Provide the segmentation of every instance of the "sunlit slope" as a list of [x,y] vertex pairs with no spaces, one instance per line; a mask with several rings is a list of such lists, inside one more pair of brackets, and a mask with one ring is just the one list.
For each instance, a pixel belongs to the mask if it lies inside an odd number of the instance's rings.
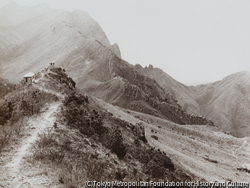
[[177,100],[184,110],[191,114],[196,114],[196,115],[205,117],[213,121],[216,126],[220,127],[222,131],[226,132],[238,137],[250,136],[250,125],[249,127],[250,119],[250,93],[249,95],[250,87],[250,72],[241,72],[230,75],[219,81],[213,83],[195,86],[187,86],[175,80],[163,71],[161,69],[155,68],[151,66],[144,68],[138,65],[136,67],[138,71],[143,74],[148,76],[156,80],[159,85],[171,93],[173,97]]
[[221,127],[223,131],[227,132],[235,136],[241,137],[250,135],[250,125],[249,127],[250,119],[250,72],[240,72],[232,75],[228,76],[220,81],[213,83],[205,85],[198,86],[195,88],[196,92],[196,99],[200,106],[201,112],[204,116],[209,118],[213,120],[217,125]]
[[0,47],[0,63],[1,67],[0,72],[1,76],[17,83],[20,79],[27,71],[36,72],[47,66],[51,62],[56,62],[57,65],[67,68],[67,71],[76,78],[80,78],[81,73],[85,70],[85,62],[91,62],[93,54],[104,50],[102,48],[120,56],[119,47],[116,45],[111,46],[105,34],[97,22],[92,19],[89,14],[81,10],[76,10],[72,12],[61,10],[51,10],[48,6],[42,5],[35,7],[25,7],[14,4],[8,4],[0,9],[0,15],[5,19],[1,19],[0,24],[1,31],[0,34],[0,40],[5,45]]
[[118,117],[123,120],[131,123],[142,122],[146,129],[146,137],[151,145],[167,153],[178,167],[189,173],[189,174],[194,180],[207,181],[216,181],[221,182],[228,181],[249,182],[249,173],[237,170],[238,167],[243,166],[250,163],[249,157],[250,153],[250,141],[249,137],[243,138],[237,138],[220,132],[219,128],[202,125],[178,125],[163,119],[148,115],[115,107],[100,100],[99,101],[102,106],[103,106],[116,117]]

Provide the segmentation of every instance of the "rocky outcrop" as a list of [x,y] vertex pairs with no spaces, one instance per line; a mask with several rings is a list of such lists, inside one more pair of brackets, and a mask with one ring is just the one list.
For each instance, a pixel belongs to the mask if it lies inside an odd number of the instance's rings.
[[121,58],[121,54],[120,49],[117,43],[114,43],[111,48],[112,51],[120,58]]

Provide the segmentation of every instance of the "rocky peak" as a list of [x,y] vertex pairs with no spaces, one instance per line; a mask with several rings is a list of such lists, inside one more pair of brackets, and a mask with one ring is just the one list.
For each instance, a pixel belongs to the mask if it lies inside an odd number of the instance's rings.
[[148,66],[149,70],[153,70],[154,66],[153,68],[153,65],[149,64],[149,68]]
[[121,54],[120,49],[117,43],[114,43],[111,47],[111,49],[117,56],[121,58]]
[[111,46],[110,45],[109,41],[106,35],[100,26],[98,22],[97,22],[86,12],[82,10],[73,10],[75,11],[71,12],[72,20],[74,23],[75,29],[77,29],[81,31],[86,37],[93,40],[93,41],[97,40],[107,47]]

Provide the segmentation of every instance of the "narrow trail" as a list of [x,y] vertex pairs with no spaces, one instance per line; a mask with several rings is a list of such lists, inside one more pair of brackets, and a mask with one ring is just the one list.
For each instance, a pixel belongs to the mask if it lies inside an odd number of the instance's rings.
[[42,87],[35,84],[33,84],[33,88],[34,87],[47,93],[49,93],[53,94],[62,99],[66,98],[65,97],[65,96],[58,92],[47,89]]
[[[39,81],[43,79],[44,77],[44,73],[41,73],[41,78],[31,80],[34,82],[32,85],[34,87],[45,92],[53,94],[62,99],[66,98],[65,97],[64,95],[58,92],[48,89],[45,88],[39,85]],[[51,72],[49,72],[53,74],[55,73]]]
[[39,134],[46,130],[48,128],[52,128],[56,119],[56,115],[59,110],[59,107],[61,104],[60,100],[59,102],[55,102],[50,104],[49,108],[44,112],[38,116],[30,117],[28,121],[28,127],[26,127],[25,134],[26,135],[22,140],[20,146],[12,153],[10,152],[1,160],[6,162],[4,166],[0,166],[0,187],[40,187],[51,187],[47,183],[49,182],[47,177],[36,175],[35,176],[36,172],[31,172],[32,175],[26,176],[29,169],[23,170],[25,164],[23,160],[27,155],[31,154],[29,150],[30,148],[35,142]]

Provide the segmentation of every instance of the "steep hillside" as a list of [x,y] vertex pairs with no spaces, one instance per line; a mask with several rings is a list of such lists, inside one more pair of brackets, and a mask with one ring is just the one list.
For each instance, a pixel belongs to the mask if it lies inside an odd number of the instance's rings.
[[249,99],[247,93],[248,78],[240,73],[222,80],[218,82],[195,87],[186,86],[180,83],[161,70],[152,66],[143,68],[139,65],[134,66],[121,59],[121,54],[117,44],[111,45],[98,23],[92,19],[88,13],[80,10],[76,10],[72,12],[61,10],[54,10],[44,4],[34,7],[25,7],[12,3],[0,8],[0,14],[1,18],[0,23],[0,40],[2,44],[0,48],[0,77],[7,79],[12,82],[16,83],[28,72],[37,72],[47,65],[51,61],[56,63],[56,65],[64,67],[70,76],[75,80],[77,87],[97,97],[104,99],[108,102],[129,109],[167,119],[179,124],[207,124],[219,126],[223,131],[240,137],[249,135],[249,129],[247,123],[249,121],[248,108]]
[[166,152],[171,158],[174,164],[182,168],[191,173],[194,180],[213,182],[223,182],[227,181],[238,182],[249,182],[249,172],[247,167],[250,162],[249,156],[250,152],[250,137],[238,138],[222,133],[219,128],[211,126],[197,125],[179,125],[169,121],[149,115],[121,108],[108,104],[101,100],[99,100],[100,104],[115,116],[125,120],[131,123],[141,120],[145,128],[145,134],[150,145],[152,145]]
[[[86,91],[113,104],[137,111],[153,115],[167,119],[180,124],[206,124],[213,125],[213,123],[203,117],[194,116],[189,114],[182,109],[178,102],[168,90],[163,87],[154,79],[136,70],[136,66],[131,65],[125,61],[114,55],[105,60],[105,59],[94,67],[92,67],[91,73],[96,73],[101,71],[101,74],[91,77],[91,81],[90,84],[86,84],[87,81],[79,85],[78,87],[82,87]],[[93,84],[93,80],[97,80],[95,84]]]
[[[27,70],[34,72],[38,72],[40,70],[50,62],[53,61],[59,65],[67,68],[68,72],[77,77],[81,76],[81,71],[84,70],[85,64],[84,65],[85,60],[91,59],[91,54],[102,46],[113,52],[112,49],[120,56],[119,48],[115,45],[111,46],[105,34],[100,27],[98,23],[91,18],[87,13],[81,10],[76,10],[70,13],[70,12],[62,10],[51,10],[48,6],[42,5],[35,7],[25,7],[14,4],[8,4],[0,9],[1,20],[0,23],[1,30],[0,35],[0,39],[5,45],[0,47],[0,72],[1,76],[6,78],[16,83],[25,74]],[[17,69],[12,69],[14,65]]]
[[[150,180],[157,181],[161,180],[170,181],[191,181],[190,173],[186,173],[180,168],[176,168],[169,157],[162,151],[148,144],[144,126],[140,121],[133,123],[115,117],[98,103],[96,99],[89,96],[80,94],[75,88],[75,82],[65,73],[64,69],[51,66],[35,74],[34,77],[30,83],[23,81],[15,87],[15,90],[7,95],[0,108],[4,115],[0,135],[1,148],[0,149],[1,163],[0,167],[2,174],[0,175],[1,185],[6,186],[22,186],[28,184],[31,186],[40,186],[44,184],[51,187],[57,187],[64,184],[65,187],[73,186],[78,187],[83,187],[86,181],[92,179],[99,181],[101,180],[112,181],[146,181]],[[22,174],[20,178],[20,170]],[[45,173],[45,177],[41,175]]]
[[[44,67],[45,63],[52,61],[56,62],[56,65],[63,66],[76,82],[78,87],[96,96],[101,97],[109,102],[131,109],[150,114],[165,118],[180,124],[213,124],[211,122],[202,117],[196,117],[185,112],[169,91],[160,86],[158,82],[146,75],[140,73],[136,68],[120,58],[120,52],[117,43],[111,46],[106,36],[98,24],[85,12],[80,10],[76,10],[70,13],[62,10],[53,10],[45,6],[32,17],[33,11],[41,6],[32,8],[22,7],[14,4],[10,4],[0,9],[1,13],[6,16],[7,21],[2,21],[2,27],[8,28],[10,27],[21,35],[23,39],[14,44],[10,44],[0,51],[1,58],[0,63],[1,67],[0,74],[14,82],[21,78],[21,76],[28,72],[36,72]],[[17,14],[21,13],[25,11],[25,16],[16,20],[17,15],[7,10],[17,10]],[[115,90],[116,95],[112,95]]]
[[162,70],[158,68],[154,68],[153,65],[149,65],[149,66],[144,68],[139,65],[136,65],[135,68],[138,72],[149,77],[153,79],[155,79],[158,84],[169,92],[174,98],[178,100],[178,102],[183,109],[184,110],[191,114],[198,115],[196,116],[201,116],[199,106],[196,101],[194,97],[195,93],[192,88],[189,87],[181,83],[174,79]]
[[250,93],[249,95],[250,87],[250,72],[240,72],[232,75],[228,76],[220,81],[213,83],[205,85],[201,85],[194,88],[197,97],[196,100],[200,107],[202,115],[211,119],[218,125],[222,128],[222,130],[235,136],[239,137],[250,136],[250,125],[249,127],[250,117],[249,113],[250,111],[249,105],[250,103]]
[[196,86],[186,86],[180,83],[172,78],[167,74],[160,69],[155,68],[151,65],[148,67],[143,68],[139,65],[134,66],[138,72],[151,78],[155,80],[160,86],[168,91],[178,102],[182,108],[190,114],[194,114],[198,116],[202,116],[213,121],[215,125],[219,127],[226,133],[239,137],[250,136],[250,126],[248,125],[250,120],[249,110],[250,96],[249,97],[250,73],[248,72],[241,72],[230,75],[223,79],[219,81],[213,83]]

